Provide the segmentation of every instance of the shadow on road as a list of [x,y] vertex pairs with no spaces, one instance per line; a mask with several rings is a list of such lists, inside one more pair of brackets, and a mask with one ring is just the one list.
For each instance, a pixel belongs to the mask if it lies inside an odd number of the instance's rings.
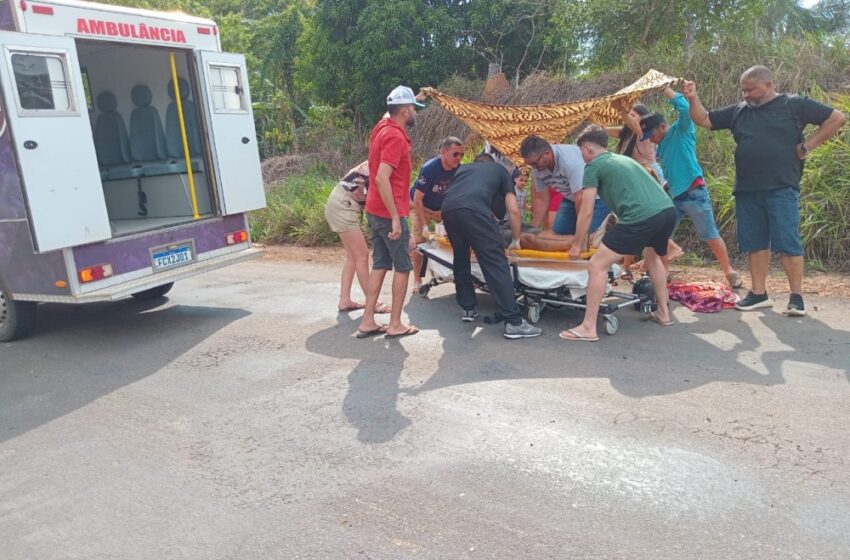
[[[630,309],[620,310],[620,331],[611,337],[601,333],[600,343],[567,342],[557,338],[557,332],[581,322],[582,312],[567,310],[549,310],[539,325],[544,328],[544,336],[534,339],[510,341],[501,338],[501,326],[479,325],[481,331],[459,321],[459,313],[452,294],[430,300],[415,299],[406,309],[413,323],[423,329],[436,329],[443,340],[439,367],[425,383],[411,390],[412,394],[460,384],[488,380],[534,378],[608,378],[613,388],[624,395],[635,398],[672,394],[715,382],[734,382],[761,385],[785,383],[782,373],[786,360],[809,363],[813,366],[839,369],[850,380],[848,352],[850,348],[850,333],[835,329],[813,317],[806,317],[801,322],[770,310],[753,317],[744,317],[738,312],[730,310],[715,314],[692,314],[684,309],[680,310],[686,321],[667,328],[641,320],[638,313]],[[490,306],[485,295],[481,299],[484,312]]]
[[167,298],[141,303],[134,300],[79,306],[51,304],[40,305],[37,331],[31,338],[0,345],[0,442],[8,440],[93,402],[100,397],[155,373],[218,331],[250,313],[241,309],[179,305],[167,306]]
[[[792,361],[838,370],[848,377],[850,333],[836,329],[815,318],[789,319],[771,310],[746,317],[732,310],[714,314],[692,314],[683,308],[678,311],[683,321],[667,328],[642,320],[636,310],[620,310],[620,331],[611,337],[603,334],[600,343],[570,343],[556,338],[559,331],[581,322],[581,312],[555,309],[546,313],[540,324],[545,332],[540,338],[512,341],[502,338],[502,326],[461,323],[459,310],[452,294],[423,299],[415,296],[404,309],[412,323],[424,331],[437,331],[442,346],[425,351],[440,351],[438,366],[433,372],[419,371],[409,354],[399,342],[382,339],[358,340],[353,337],[361,316],[338,315],[336,325],[311,334],[306,343],[308,351],[325,356],[359,361],[348,375],[349,389],[342,406],[348,421],[357,428],[360,442],[383,443],[391,440],[411,423],[397,408],[399,393],[412,395],[468,383],[520,379],[583,379],[607,378],[614,390],[633,399],[674,394],[717,382],[740,383],[762,386],[786,383],[783,370]],[[402,387],[400,380],[404,370],[428,377],[421,385]],[[481,296],[482,312],[490,312],[489,297]],[[409,347],[412,351],[422,343],[414,336]]]
[[409,425],[411,421],[398,411],[399,380],[408,354],[398,340],[386,340],[382,336],[360,341],[353,336],[360,321],[361,315],[351,317],[345,314],[338,314],[336,325],[313,334],[306,341],[307,350],[317,354],[340,359],[359,359],[358,363],[348,375],[349,389],[343,402],[343,411],[350,424],[358,429],[358,438],[361,442],[377,444],[388,442]]

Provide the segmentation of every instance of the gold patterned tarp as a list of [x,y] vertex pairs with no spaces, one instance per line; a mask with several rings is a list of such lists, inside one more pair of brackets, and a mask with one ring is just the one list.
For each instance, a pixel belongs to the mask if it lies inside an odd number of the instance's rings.
[[448,95],[432,88],[422,88],[424,92],[436,101],[445,109],[477,132],[515,164],[523,164],[518,151],[522,140],[529,135],[536,134],[552,143],[561,143],[578,126],[587,120],[602,125],[612,126],[621,123],[621,113],[628,110],[643,94],[679,83],[682,79],[670,77],[655,70],[650,70],[636,82],[608,96],[566,103],[525,106],[492,105],[470,101]]

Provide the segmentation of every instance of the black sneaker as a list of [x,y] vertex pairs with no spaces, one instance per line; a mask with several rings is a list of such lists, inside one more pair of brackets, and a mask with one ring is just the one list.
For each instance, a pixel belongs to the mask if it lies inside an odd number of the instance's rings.
[[473,309],[469,309],[464,311],[461,319],[465,322],[473,322],[478,319],[480,314],[477,310]]
[[507,323],[505,325],[504,337],[510,339],[529,338],[539,336],[543,333],[542,329],[533,326],[529,324],[524,320],[519,325],[514,325]]
[[790,296],[786,311],[782,313],[788,316],[801,317],[806,315],[804,303],[802,296],[799,294],[792,293]]
[[749,311],[773,306],[767,294],[755,294],[750,290],[747,295],[735,305],[735,308],[742,311]]

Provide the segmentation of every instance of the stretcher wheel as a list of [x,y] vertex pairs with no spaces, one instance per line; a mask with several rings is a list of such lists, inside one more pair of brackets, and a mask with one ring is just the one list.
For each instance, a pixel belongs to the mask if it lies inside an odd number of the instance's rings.
[[541,316],[542,308],[541,303],[534,303],[528,306],[527,315],[527,319],[530,324],[535,324],[539,322]]
[[618,331],[619,323],[618,318],[614,315],[603,315],[603,319],[606,333],[609,335],[614,335]]
[[430,284],[426,283],[419,286],[418,290],[418,294],[422,297],[427,297],[429,293],[431,288]]

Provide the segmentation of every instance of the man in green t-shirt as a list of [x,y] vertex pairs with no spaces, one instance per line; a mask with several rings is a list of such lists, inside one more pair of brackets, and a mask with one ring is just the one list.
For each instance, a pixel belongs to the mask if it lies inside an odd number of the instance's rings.
[[[672,324],[667,301],[666,272],[662,257],[666,256],[668,242],[676,224],[676,213],[672,202],[640,164],[628,157],[607,152],[608,137],[604,128],[590,125],[576,140],[586,164],[583,181],[583,196],[593,200],[597,194],[618,218],[617,224],[605,234],[601,243],[589,263],[588,281],[585,318],[580,325],[559,333],[561,338],[573,341],[598,341],[596,326],[599,308],[605,293],[608,269],[627,255],[643,252],[657,299],[658,310],[650,315],[651,320],[666,327]],[[585,241],[593,210],[590,205],[581,207],[575,236],[569,258],[578,259]]]

